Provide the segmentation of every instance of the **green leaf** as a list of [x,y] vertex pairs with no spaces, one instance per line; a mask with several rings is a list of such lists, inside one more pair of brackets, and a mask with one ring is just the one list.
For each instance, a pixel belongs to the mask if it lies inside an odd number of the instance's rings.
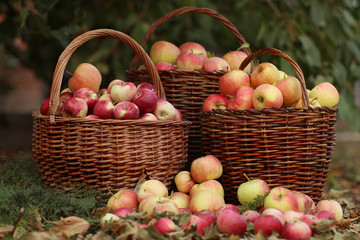
[[310,67],[320,67],[321,63],[321,55],[319,50],[310,37],[309,37],[305,35],[301,35],[300,37],[299,35],[299,39],[302,44],[302,47],[305,52],[305,59],[307,63],[308,63]]

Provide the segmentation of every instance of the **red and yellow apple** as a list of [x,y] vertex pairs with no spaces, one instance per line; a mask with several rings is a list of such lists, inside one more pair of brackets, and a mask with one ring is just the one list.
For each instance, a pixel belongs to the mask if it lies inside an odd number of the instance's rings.
[[262,84],[272,84],[281,78],[280,77],[280,76],[278,68],[273,64],[269,62],[264,62],[256,66],[256,67],[253,71],[250,78],[251,85],[255,88],[256,88]]
[[280,90],[276,87],[270,84],[262,84],[257,87],[254,90],[252,99],[254,108],[256,109],[260,109],[268,107],[276,107],[280,108],[283,104],[283,96]]
[[155,64],[159,62],[166,62],[171,64],[175,64],[180,52],[179,48],[174,44],[170,42],[161,40],[163,41],[158,41],[153,44],[150,49],[149,55],[151,59],[154,63]]
[[191,163],[190,170],[191,175],[195,182],[200,183],[204,182],[208,180],[212,180],[220,178],[223,172],[223,168],[221,163],[219,159],[213,155],[205,155],[207,156],[200,157],[196,159]]
[[73,93],[77,90],[84,87],[88,87],[96,92],[98,92],[101,84],[102,78],[101,74],[97,68],[93,65],[89,63],[82,63],[77,66],[77,67],[71,78],[68,81],[68,86],[71,92]]
[[227,109],[228,101],[228,100],[224,95],[218,94],[211,94],[204,100],[202,110],[205,111],[210,111],[214,109]]
[[241,86],[249,86],[250,88],[250,79],[248,74],[242,70],[236,69],[226,73],[219,78],[219,82],[218,84],[220,92],[225,96],[229,96],[234,95],[236,89],[237,89]]
[[288,77],[278,80],[273,84],[276,87],[280,90],[283,96],[283,107],[288,107],[296,103],[301,98],[302,94],[301,86],[299,80],[296,78],[292,76],[288,76]]
[[191,188],[197,183],[193,180],[189,171],[184,170],[179,172],[175,175],[174,181],[178,191],[185,193],[189,193]]

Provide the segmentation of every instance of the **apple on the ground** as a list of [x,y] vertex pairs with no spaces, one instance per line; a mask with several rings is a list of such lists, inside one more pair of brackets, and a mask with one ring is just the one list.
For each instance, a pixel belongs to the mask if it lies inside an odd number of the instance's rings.
[[182,192],[173,192],[170,196],[169,198],[175,202],[179,209],[180,208],[189,208],[190,198],[191,197],[187,194]]
[[206,190],[201,190],[197,192],[191,197],[189,207],[192,213],[194,213],[198,212],[202,210],[208,210],[216,212],[218,208],[225,204],[224,198],[220,195],[216,193]]
[[310,227],[304,222],[300,221],[292,221],[294,222],[290,222],[286,223],[281,232],[281,237],[285,239],[290,239],[309,240],[312,235],[312,231]]
[[146,215],[145,219],[149,221],[152,217],[154,211],[157,212],[161,213],[166,211],[172,213],[176,215],[180,213],[179,209],[174,201],[168,198],[168,197],[155,196],[151,196],[144,199],[139,203],[139,207],[138,208],[139,212],[143,212],[147,214]]
[[151,180],[147,180],[141,184],[139,190],[137,194],[137,198],[139,203],[146,198],[153,196],[164,197],[168,197],[168,190],[165,184],[158,180],[154,179],[149,179]]
[[245,217],[245,219],[248,221],[254,223],[256,219],[256,218],[260,216],[260,213],[254,210],[246,210],[246,211],[241,214]]
[[129,208],[122,207],[117,209],[112,213],[115,215],[122,218],[125,218],[128,214],[133,213],[133,210]]
[[190,172],[186,170],[184,170],[179,172],[175,175],[174,181],[178,191],[185,193],[189,193],[191,188],[197,183],[192,179]]
[[154,225],[154,226],[156,229],[160,234],[164,234],[174,232],[178,230],[179,228],[170,218],[164,217],[162,217],[158,219]]
[[196,227],[196,232],[197,232],[202,235],[204,235],[204,229],[208,227],[210,225],[207,221],[200,217],[196,215],[192,214],[191,216],[190,214],[190,218],[188,223],[184,225],[180,225],[180,228],[184,230],[188,229],[193,226],[195,225]]
[[292,192],[292,191],[284,187],[278,186],[280,187],[275,187],[270,190],[269,194],[265,197],[264,202],[264,208],[277,208],[282,211],[291,210],[298,210],[298,204],[297,199],[293,193]]
[[295,196],[297,198],[298,204],[298,209],[306,214],[310,213],[311,214],[315,212],[315,204],[312,198],[306,194],[302,193],[298,191],[294,191],[294,189],[292,192]]
[[195,184],[190,190],[190,197],[194,196],[195,193],[202,190],[207,190],[218,194],[224,197],[224,191],[223,187],[219,181],[215,180],[208,180],[199,184]]
[[237,195],[239,202],[243,205],[250,203],[254,203],[257,197],[262,197],[269,193],[270,189],[266,181],[259,179],[253,179],[246,182],[240,184],[237,190]]
[[120,208],[127,208],[132,210],[136,210],[138,208],[138,204],[137,195],[133,190],[123,188],[125,189],[121,189],[116,193],[110,197],[107,203],[107,207],[111,208],[114,211]]
[[283,226],[286,223],[285,216],[284,216],[282,211],[277,208],[275,208],[271,207],[271,208],[264,209],[261,213],[261,215],[271,215],[277,218],[281,223]]
[[261,231],[263,236],[268,237],[272,235],[274,231],[280,234],[282,229],[283,225],[280,221],[280,220],[275,217],[271,215],[260,215],[254,222],[254,231],[256,235],[259,231]]
[[338,223],[343,217],[343,210],[340,204],[336,200],[328,199],[323,199],[316,204],[316,206],[315,210],[317,211],[321,211],[325,210],[330,212],[334,214],[335,218],[335,219]]
[[222,164],[218,158],[213,155],[205,155],[207,156],[203,156],[196,159],[191,163],[190,170],[191,175],[195,182],[200,183],[204,182],[208,180],[212,180],[220,178],[223,172],[223,169]]

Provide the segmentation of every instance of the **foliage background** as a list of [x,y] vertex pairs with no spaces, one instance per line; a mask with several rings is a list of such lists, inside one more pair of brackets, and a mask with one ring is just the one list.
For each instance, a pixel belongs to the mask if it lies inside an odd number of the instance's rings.
[[[186,0],[182,1],[152,0],[79,0],[75,1],[63,0],[8,0],[0,4],[0,61],[7,66],[22,64],[34,70],[38,76],[50,85],[53,71],[60,54],[73,38],[86,31],[98,28],[112,28],[128,34],[136,40],[140,42],[152,22],[174,9],[184,6],[192,6],[212,8],[229,19],[239,30],[248,42],[253,51],[266,47],[275,47],[289,54],[303,69],[309,90],[318,82],[329,81],[338,88],[341,95],[339,106],[339,118],[346,120],[353,131],[360,131],[360,18],[359,0],[345,0],[341,1],[329,0],[215,0]],[[152,37],[145,48],[148,52],[150,45],[157,40],[167,40],[179,45],[187,40],[201,43],[210,51],[220,56],[228,51],[238,49],[238,44],[231,32],[213,18],[200,14],[185,14],[172,19],[161,26]],[[73,72],[78,63],[86,61],[95,64],[103,74],[104,86],[114,78],[125,78],[125,73],[133,56],[130,49],[113,39],[94,39],[83,45],[72,57],[68,66],[68,71]],[[262,56],[259,61],[271,60],[280,68],[290,73],[292,68],[284,61],[276,57]],[[0,81],[1,92],[6,92],[7,85]]]

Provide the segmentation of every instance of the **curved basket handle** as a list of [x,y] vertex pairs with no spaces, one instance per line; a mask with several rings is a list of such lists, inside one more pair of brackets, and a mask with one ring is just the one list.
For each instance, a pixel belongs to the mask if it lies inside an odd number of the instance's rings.
[[60,89],[65,69],[69,59],[76,49],[86,42],[94,38],[105,36],[115,38],[126,44],[130,48],[134,51],[136,55],[140,58],[147,70],[156,89],[158,96],[165,99],[165,92],[161,83],[159,75],[153,63],[148,55],[142,47],[133,39],[129,36],[124,33],[115,30],[109,29],[97,29],[95,30],[89,31],[82,34],[75,38],[64,50],[60,56],[57,63],[53,76],[51,89],[50,96],[50,104],[49,108],[50,122],[55,123],[55,114],[59,104],[59,97]]
[[306,83],[304,75],[301,68],[300,67],[292,58],[283,52],[275,48],[265,48],[252,53],[245,58],[239,68],[240,69],[242,70],[251,62],[257,57],[264,54],[269,54],[279,56],[286,60],[292,67],[294,70],[300,83],[302,92],[302,97],[304,106],[309,106],[309,99],[308,94],[306,88]]
[[[168,13],[154,22],[152,24],[149,28],[144,38],[140,44],[143,48],[157,28],[171,18],[180,15],[187,13],[199,13],[203,14],[208,15],[219,21],[225,25],[235,36],[240,45],[247,43],[245,39],[240,33],[236,27],[225,17],[213,10],[208,8],[199,8],[190,6],[186,6],[172,11]],[[139,59],[135,56],[131,62],[130,67],[131,70],[135,69]],[[250,48],[244,48],[244,52],[248,55],[251,53]]]

